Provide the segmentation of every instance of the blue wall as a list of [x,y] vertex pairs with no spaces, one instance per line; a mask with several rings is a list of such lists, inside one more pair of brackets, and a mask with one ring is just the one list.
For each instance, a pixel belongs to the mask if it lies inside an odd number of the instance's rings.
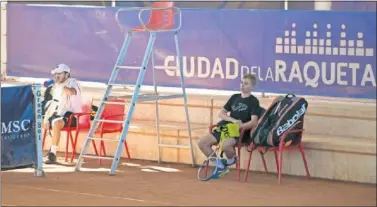
[[[376,12],[334,12],[263,10],[234,10],[188,9],[183,11],[183,25],[180,35],[180,41],[188,87],[225,90],[238,90],[240,78],[244,73],[255,73],[259,79],[257,91],[263,92],[282,93],[290,92],[307,95],[362,98],[376,98]],[[75,77],[81,80],[107,82],[121,46],[124,37],[114,20],[115,8],[38,7],[10,4],[8,11],[9,18],[8,39],[8,75],[50,78],[49,71],[59,63],[63,62],[71,66]],[[174,66],[175,50],[172,34],[163,34],[156,39],[156,66]],[[130,49],[124,64],[129,65],[140,66],[148,38],[148,34],[135,34]],[[178,73],[166,69],[157,71],[157,82],[164,86],[179,86]],[[127,29],[138,25],[137,13],[130,12],[120,16]],[[119,82],[134,84],[139,71],[129,70],[120,75]],[[146,79],[145,84],[153,84],[150,76]]]
[[[175,3],[177,7],[182,8],[189,8],[212,9],[275,9],[284,10],[284,1],[214,1],[201,1],[203,2],[195,1],[177,1]],[[337,11],[376,11],[376,1],[332,1],[332,10]],[[72,5],[76,5],[111,6],[111,1],[106,0],[102,1],[37,1],[30,1],[29,3],[37,4],[53,4]],[[289,10],[314,10],[314,1],[289,1]],[[120,1],[115,4],[121,7],[142,7],[149,6],[155,1]],[[27,0],[22,3],[27,3],[29,2]]]

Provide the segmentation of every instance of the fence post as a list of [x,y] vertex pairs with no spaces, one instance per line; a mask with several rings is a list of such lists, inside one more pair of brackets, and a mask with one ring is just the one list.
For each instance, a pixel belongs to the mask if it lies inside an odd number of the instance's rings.
[[289,8],[289,6],[288,1],[290,0],[284,0],[284,10],[288,10]]
[[35,124],[34,122],[35,138],[36,159],[35,168],[35,176],[40,177],[44,176],[43,165],[43,159],[42,138],[42,105],[41,103],[42,99],[41,84],[34,84],[32,86],[34,97],[34,104],[33,102],[34,108],[34,114]]

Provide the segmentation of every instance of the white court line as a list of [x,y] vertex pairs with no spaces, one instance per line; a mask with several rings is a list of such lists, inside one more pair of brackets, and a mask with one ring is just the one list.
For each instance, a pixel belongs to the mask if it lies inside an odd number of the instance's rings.
[[47,188],[29,187],[25,186],[21,186],[11,185],[13,187],[23,188],[35,190],[49,191],[51,192],[64,193],[69,194],[80,195],[105,198],[119,199],[123,200],[134,201],[144,203],[150,203],[166,205],[173,206],[184,206],[170,203],[157,201],[151,200],[135,199],[137,198],[122,197],[114,196],[99,194],[90,193],[86,193],[71,191],[59,190]]

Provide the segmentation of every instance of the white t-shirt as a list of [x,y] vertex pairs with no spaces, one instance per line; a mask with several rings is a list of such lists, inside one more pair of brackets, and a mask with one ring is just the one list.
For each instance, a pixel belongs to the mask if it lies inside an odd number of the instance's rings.
[[[82,111],[82,107],[81,92],[79,85],[76,79],[70,78],[63,83],[55,84],[52,89],[53,102],[54,100],[58,101],[57,106],[58,106],[56,110],[57,114],[58,115],[62,116],[67,112],[69,112],[78,113]],[[76,91],[76,95],[69,95],[63,92],[63,87],[74,88]]]

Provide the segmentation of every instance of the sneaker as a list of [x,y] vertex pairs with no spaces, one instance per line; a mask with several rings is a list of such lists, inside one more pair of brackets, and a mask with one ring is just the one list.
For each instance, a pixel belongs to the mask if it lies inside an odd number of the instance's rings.
[[226,166],[230,166],[235,164],[237,161],[238,157],[236,155],[235,158],[233,162],[229,164],[228,164],[226,160],[225,164]]
[[219,159],[217,159],[215,163],[213,164],[217,166],[217,170],[213,172],[213,175],[212,173],[211,179],[217,179],[223,176],[224,176],[229,173],[230,170],[228,169],[226,164],[227,160],[228,159],[221,158]]
[[219,159],[215,160],[217,161],[212,161],[212,165],[217,166],[219,168],[224,168],[226,166],[227,160],[223,158]]
[[48,154],[48,160],[45,161],[45,164],[55,164],[57,159],[55,154],[50,152]]
[[225,176],[226,175],[230,172],[230,169],[227,167],[220,169],[217,171],[218,176],[221,177]]
[[227,159],[223,158],[222,157],[219,161],[221,162],[223,167],[221,167],[219,168],[223,168],[227,166]]
[[48,157],[49,153],[50,155],[50,149],[44,156],[44,157]]

